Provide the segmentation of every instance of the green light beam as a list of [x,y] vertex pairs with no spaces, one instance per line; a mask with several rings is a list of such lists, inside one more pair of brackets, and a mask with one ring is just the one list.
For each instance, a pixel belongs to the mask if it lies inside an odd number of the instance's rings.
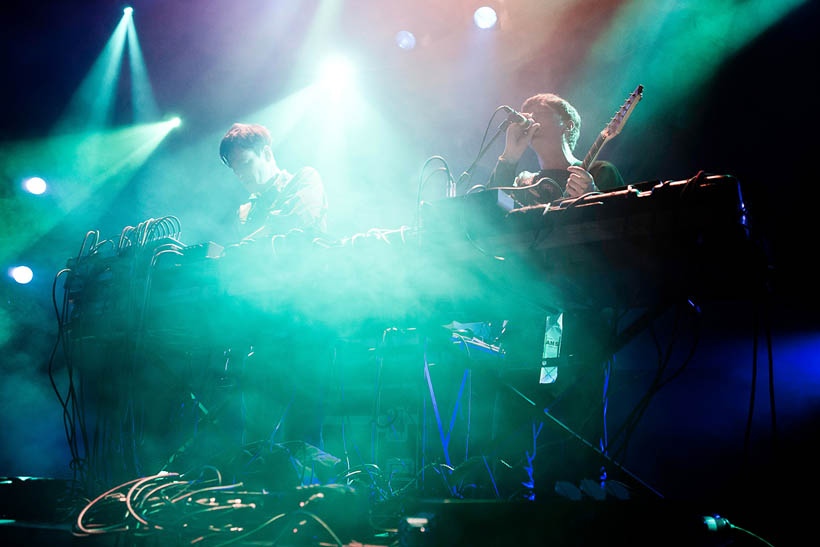
[[13,196],[0,198],[0,263],[27,247],[54,227],[67,215],[93,197],[96,205],[106,203],[114,198],[154,151],[174,126],[174,119],[101,132],[87,132],[57,136],[41,140],[13,143],[0,151],[0,174],[5,178],[17,180],[32,172],[42,173],[49,182],[55,201]]
[[131,80],[132,107],[135,123],[145,123],[159,118],[159,111],[147,72],[133,19],[129,17],[127,27],[128,50]]
[[664,113],[670,106],[681,105],[688,97],[698,96],[697,89],[716,73],[724,62],[806,0],[783,0],[777,3],[766,0],[729,1],[665,0],[661,2],[634,1],[622,7],[613,24],[593,45],[583,69],[578,74],[575,97],[586,96],[586,100],[612,105],[612,113],[623,99],[624,90],[631,91],[638,83],[646,86],[645,101],[638,107],[644,120]]
[[72,97],[63,114],[56,124],[53,133],[58,134],[102,128],[110,122],[116,85],[120,70],[128,25],[131,18],[129,14],[124,14],[102,51]]

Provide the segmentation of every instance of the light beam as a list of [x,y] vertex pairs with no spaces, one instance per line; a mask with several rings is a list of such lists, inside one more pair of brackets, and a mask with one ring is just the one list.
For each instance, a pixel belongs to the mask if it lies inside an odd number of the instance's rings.
[[129,18],[127,26],[127,35],[131,84],[131,94],[134,123],[144,123],[157,120],[159,116],[159,111],[148,75],[133,18]]
[[104,48],[79,86],[62,116],[55,126],[54,133],[64,133],[100,129],[110,122],[116,85],[120,70],[128,25],[131,20],[130,14],[124,13]]

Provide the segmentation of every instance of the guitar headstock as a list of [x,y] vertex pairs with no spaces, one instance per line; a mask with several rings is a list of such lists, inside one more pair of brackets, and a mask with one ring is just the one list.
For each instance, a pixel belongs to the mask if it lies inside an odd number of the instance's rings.
[[608,140],[619,134],[635,107],[642,97],[643,89],[643,85],[638,85],[636,89],[632,92],[601,133],[604,138]]

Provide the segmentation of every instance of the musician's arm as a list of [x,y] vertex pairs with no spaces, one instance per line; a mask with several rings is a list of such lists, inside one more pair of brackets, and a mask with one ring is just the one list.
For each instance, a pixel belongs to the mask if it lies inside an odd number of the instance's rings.
[[499,158],[488,184],[488,188],[505,187],[513,186],[517,173],[517,161],[512,162],[503,158],[503,156]]
[[[488,188],[513,186],[517,173],[517,163],[529,145],[534,135],[540,128],[540,124],[536,122],[527,127],[526,123],[511,123],[507,128],[505,148],[496,165],[488,184]],[[531,118],[531,114],[524,113],[527,118]]]
[[292,229],[296,228],[322,232],[326,231],[327,200],[322,180],[318,172],[310,167],[305,167],[296,173],[287,188],[293,192],[288,198],[277,203],[269,212],[265,223],[268,230],[268,234],[285,233]]

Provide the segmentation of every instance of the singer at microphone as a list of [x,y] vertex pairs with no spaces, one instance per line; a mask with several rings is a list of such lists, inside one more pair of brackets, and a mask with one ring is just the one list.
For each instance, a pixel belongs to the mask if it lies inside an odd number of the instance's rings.
[[517,111],[511,107],[504,105],[503,107],[508,113],[507,121],[509,124],[516,123],[522,124],[524,133],[526,134],[534,123],[532,119],[527,117],[523,114]]
[[[605,191],[625,184],[615,165],[608,162],[599,161],[593,162],[588,171],[581,167],[582,163],[573,153],[580,135],[581,118],[576,109],[566,100],[556,95],[544,93],[526,99],[519,112],[508,106],[502,107],[508,113],[505,148],[497,163],[487,187],[536,186],[514,193],[516,199],[526,205],[541,204],[567,197],[577,197],[593,191]],[[518,164],[528,147],[533,149],[540,167],[537,172],[523,171],[519,173]]]
[[[594,162],[587,172],[573,153],[579,138],[581,120],[577,111],[569,102],[554,94],[538,94],[526,100],[519,111],[506,110],[509,121],[504,151],[499,158],[487,187],[501,187],[523,206],[545,204],[567,197],[573,198],[597,190],[607,190],[624,184],[620,174],[612,163]],[[563,365],[558,365],[558,382],[569,373],[577,378],[591,373],[598,366],[606,344],[606,320],[597,309],[568,311],[563,314],[561,302],[547,300],[547,304],[558,313],[547,315],[543,312],[520,309],[506,317],[503,342],[507,355],[531,355],[531,349],[545,343],[548,334],[559,349],[559,356],[572,356],[572,365],[561,372]],[[574,404],[568,406],[562,419],[571,426],[579,427],[589,421],[589,406],[600,400],[601,384],[594,382],[579,382],[573,393]],[[510,438],[505,449],[512,453],[509,462],[519,458],[534,468],[545,463],[555,469],[554,461],[540,462],[531,455],[529,442],[518,444]],[[562,467],[560,477],[577,484],[589,472],[598,472],[601,468],[593,466],[585,471],[582,465]],[[524,421],[511,406],[504,405],[499,397],[497,423],[519,424]],[[579,444],[562,457],[562,462],[586,462],[586,448]],[[519,164],[527,168],[534,159],[524,153],[529,147],[534,151],[539,167],[532,172],[519,169]],[[537,483],[546,474],[533,471],[529,476]],[[590,426],[597,429],[591,435],[603,435],[602,423]],[[496,247],[493,251],[503,255],[506,249]],[[539,407],[551,404],[540,398]],[[551,326],[560,324],[560,334]],[[600,277],[602,281],[608,276],[602,271]]]

